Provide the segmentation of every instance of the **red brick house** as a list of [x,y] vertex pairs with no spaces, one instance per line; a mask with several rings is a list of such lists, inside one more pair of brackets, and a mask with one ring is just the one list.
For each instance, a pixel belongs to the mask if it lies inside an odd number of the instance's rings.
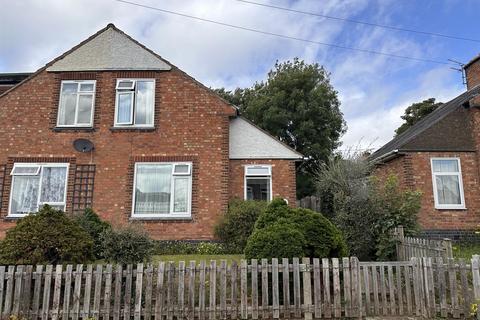
[[115,27],[109,25],[0,95],[0,237],[20,218],[44,204],[49,204],[70,213],[91,207],[104,219],[117,224],[138,221],[155,239],[213,239],[213,226],[226,210],[229,199],[233,198],[270,200],[274,197],[286,198],[292,206],[295,202],[295,161],[301,160],[302,156],[241,117],[236,108],[223,100],[207,88]]
[[376,174],[380,176],[394,174],[398,176],[403,187],[418,190],[423,193],[421,210],[419,214],[419,222],[425,234],[437,237],[449,237],[455,239],[472,237],[474,231],[480,229],[480,69],[480,56],[477,57],[464,66],[467,82],[467,91],[443,105],[403,133],[399,135],[375,152],[370,157],[376,164]]

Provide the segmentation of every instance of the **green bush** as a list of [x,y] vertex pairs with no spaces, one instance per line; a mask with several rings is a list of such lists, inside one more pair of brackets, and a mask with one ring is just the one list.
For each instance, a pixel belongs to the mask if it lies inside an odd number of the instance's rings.
[[100,237],[101,240],[102,254],[106,261],[122,264],[133,264],[143,262],[147,262],[151,260],[152,253],[154,244],[146,232],[132,226],[115,229],[111,228],[104,231]]
[[287,258],[300,257],[304,256],[305,237],[295,226],[288,225],[287,223],[281,221],[270,225],[269,225],[262,229],[256,229],[250,237],[245,248],[245,256],[247,259],[276,258]]
[[[348,252],[342,233],[326,218],[319,213],[306,209],[295,209],[290,207],[281,199],[275,199],[260,216],[257,221],[254,232],[248,240],[245,254],[247,258],[270,258],[273,256],[263,256],[263,254],[272,254],[276,257],[281,258],[292,258],[293,252],[298,257],[337,257],[346,256]],[[280,241],[278,237],[273,235],[273,231],[282,232],[289,241]],[[292,243],[292,248],[282,248],[290,242]],[[299,241],[294,241],[291,239],[295,234]],[[301,243],[301,251],[296,250]],[[300,233],[301,237],[297,237]]]
[[225,249],[223,245],[221,243],[209,242],[200,242],[202,243],[198,243],[196,253],[200,255],[214,255],[221,254],[225,253]]
[[186,241],[176,240],[163,240],[159,241],[155,241],[154,246],[154,255],[181,255],[196,254],[197,250],[197,246],[196,243]]
[[102,248],[100,235],[107,229],[111,228],[111,226],[108,222],[101,220],[97,214],[91,209],[87,208],[84,212],[80,214],[75,216],[76,220],[79,224],[92,238],[94,242],[94,253],[96,258],[99,259],[103,258],[102,253]]
[[33,213],[21,219],[13,228],[8,231],[4,240],[2,241],[0,249],[0,264],[48,264],[71,263],[83,263],[91,261],[94,257],[93,250],[93,241],[89,234],[81,228],[77,222],[66,215],[62,211],[56,210],[46,204],[37,213]]
[[215,236],[225,244],[226,250],[230,253],[240,253],[244,251],[248,238],[252,234],[255,223],[259,215],[264,211],[267,206],[267,202],[263,201],[246,201],[238,199],[231,200],[227,212],[219,221],[215,228]]

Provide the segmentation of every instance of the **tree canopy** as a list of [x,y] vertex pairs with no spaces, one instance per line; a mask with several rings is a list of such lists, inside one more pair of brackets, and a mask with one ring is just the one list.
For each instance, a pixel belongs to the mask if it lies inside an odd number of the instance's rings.
[[340,143],[339,139],[345,131],[345,122],[341,111],[337,92],[330,83],[329,73],[317,63],[309,64],[296,58],[292,61],[288,61],[281,63],[277,62],[274,67],[269,73],[266,81],[258,82],[249,88],[238,88],[233,91],[227,91],[222,88],[215,91],[224,98],[239,107],[241,114],[291,147],[304,155],[308,159],[298,168],[301,172],[310,174],[316,171],[320,163],[326,160]]
[[396,135],[399,135],[404,132],[409,128],[442,105],[442,102],[434,102],[437,100],[434,98],[430,98],[420,102],[414,103],[407,107],[403,116],[400,117],[405,121],[400,127],[395,130]]

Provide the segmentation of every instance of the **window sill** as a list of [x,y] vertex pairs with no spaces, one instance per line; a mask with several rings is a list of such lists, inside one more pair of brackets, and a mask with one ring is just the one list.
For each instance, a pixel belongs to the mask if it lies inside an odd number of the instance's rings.
[[25,217],[26,216],[13,216],[9,215],[11,216],[7,216],[2,219],[5,221],[16,221],[21,219]]
[[156,221],[160,222],[165,221],[193,221],[193,218],[190,216],[180,217],[182,216],[172,217],[132,217],[132,216],[128,219],[131,221]]
[[435,207],[436,210],[445,211],[465,211],[468,209],[465,207]]
[[55,132],[77,132],[92,132],[96,130],[92,127],[54,127],[53,130]]
[[112,127],[111,126],[110,131],[115,132],[128,132],[132,131],[145,132],[151,132],[156,131],[156,128],[154,127]]

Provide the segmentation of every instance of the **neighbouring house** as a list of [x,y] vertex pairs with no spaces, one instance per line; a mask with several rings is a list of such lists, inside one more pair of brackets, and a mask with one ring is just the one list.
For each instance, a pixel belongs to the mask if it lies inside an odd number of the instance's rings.
[[425,234],[434,237],[447,237],[459,240],[471,240],[475,231],[480,229],[480,55],[464,66],[468,90],[446,103],[372,154],[370,158],[376,163],[376,175],[385,177],[390,174],[398,175],[402,187],[418,190],[423,193],[421,209],[419,215],[419,222]]
[[213,228],[219,217],[225,213],[230,198],[268,200],[280,196],[295,206],[295,162],[302,159],[302,155],[282,143],[240,116],[237,109],[191,77],[110,24],[103,29],[52,61],[0,95],[0,238],[20,218],[46,204],[73,214],[90,206],[104,219],[117,224],[137,221],[156,239],[196,240],[213,238]]

